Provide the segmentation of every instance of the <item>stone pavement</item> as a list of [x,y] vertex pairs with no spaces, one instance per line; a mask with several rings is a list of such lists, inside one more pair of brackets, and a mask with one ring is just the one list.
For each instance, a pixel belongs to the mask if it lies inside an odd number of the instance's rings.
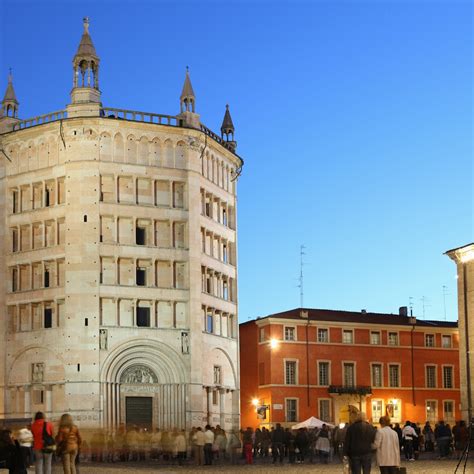
[[[177,466],[169,466],[158,463],[154,464],[150,462],[137,463],[116,463],[112,464],[104,463],[97,464],[85,463],[80,465],[80,474],[122,474],[135,473],[139,474],[154,473],[166,474],[171,473],[180,473],[185,474],[197,472],[203,472],[220,474],[221,472],[230,473],[237,473],[276,474],[282,472],[290,473],[295,472],[299,474],[307,473],[336,474],[342,474],[342,464],[334,463],[326,465],[316,464],[275,465],[269,464],[240,465],[236,466],[224,465],[205,466],[199,467],[191,465],[181,467]],[[422,460],[410,463],[401,463],[407,467],[407,474],[447,474],[454,473],[458,461],[448,460]],[[474,459],[469,459],[465,473],[474,474]],[[53,467],[53,474],[62,474],[62,467],[59,463]],[[372,467],[372,474],[378,474],[380,470],[376,467]],[[458,474],[463,474],[463,466],[459,467]],[[35,470],[29,470],[31,474]]]

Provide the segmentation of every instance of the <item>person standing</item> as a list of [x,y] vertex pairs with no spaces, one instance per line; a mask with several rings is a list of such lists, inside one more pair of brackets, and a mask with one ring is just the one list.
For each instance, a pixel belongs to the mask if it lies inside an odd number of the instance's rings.
[[48,436],[53,437],[53,426],[50,422],[46,421],[42,412],[37,412],[35,415],[35,421],[33,422],[31,430],[33,435],[33,447],[35,458],[35,474],[51,474],[52,452],[43,452],[44,444],[43,438],[45,432]]
[[372,449],[372,444],[375,438],[375,430],[369,423],[365,421],[365,415],[362,413],[358,413],[353,423],[349,425],[346,434],[344,445],[344,455],[349,458],[351,471],[352,474],[369,474],[371,470],[371,465],[372,457],[371,453]]
[[417,436],[416,432],[412,426],[410,421],[406,421],[405,425],[402,431],[402,435],[404,451],[406,460],[411,461],[415,461],[414,456],[413,445],[413,441]]
[[251,427],[248,427],[244,433],[243,434],[243,449],[245,457],[246,464],[252,464],[253,462],[253,453],[254,435],[253,431]]
[[452,433],[450,428],[445,424],[443,420],[441,420],[436,427],[434,432],[436,441],[439,451],[439,459],[443,459],[449,456],[450,446],[452,438]]
[[26,466],[29,468],[33,461],[32,449],[33,441],[33,436],[30,429],[32,425],[28,425],[18,431],[17,438],[18,441],[25,460]]
[[456,422],[456,423],[452,430],[454,439],[454,447],[456,455],[456,459],[460,459],[466,448],[467,444],[469,440],[469,432],[467,428],[464,420],[461,420]]
[[79,431],[76,425],[73,424],[73,420],[71,414],[63,414],[61,417],[57,436],[56,437],[56,441],[62,461],[64,474],[76,474],[76,467],[75,463],[82,441]]
[[275,464],[278,457],[281,465],[283,462],[284,455],[285,433],[282,428],[280,423],[277,423],[275,430],[272,431],[271,434],[272,452],[273,462]]
[[203,464],[203,451],[205,443],[205,437],[201,427],[198,427],[193,437],[194,449],[195,449],[194,453],[194,457],[195,463],[199,466]]
[[398,474],[400,463],[400,449],[398,435],[390,426],[390,419],[387,415],[380,418],[379,422],[381,427],[376,433],[373,447],[377,450],[376,455],[377,463],[380,469],[380,474]]
[[213,451],[213,445],[215,436],[210,426],[211,425],[206,425],[204,435],[204,453],[205,465],[212,465]]
[[10,474],[27,474],[27,469],[25,459],[19,443],[14,437],[11,431],[7,429],[0,431],[0,468],[7,468],[9,473]]

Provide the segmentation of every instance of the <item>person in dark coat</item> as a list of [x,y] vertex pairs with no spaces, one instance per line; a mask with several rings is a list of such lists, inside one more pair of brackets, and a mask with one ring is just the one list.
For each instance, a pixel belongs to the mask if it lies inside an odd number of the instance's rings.
[[370,474],[372,458],[372,443],[374,442],[376,432],[373,426],[365,421],[365,417],[363,413],[358,413],[353,423],[348,428],[346,434],[344,446],[344,455],[348,457],[350,462],[351,474],[359,474],[363,471],[363,474]]
[[300,428],[297,433],[295,438],[295,442],[297,450],[298,450],[297,457],[297,461],[301,463],[303,463],[308,449],[308,444],[309,444],[307,432],[305,428]]
[[11,431],[7,429],[0,431],[0,468],[7,468],[9,473],[10,474],[27,474],[26,459],[17,440],[14,439]]
[[285,442],[285,433],[280,424],[281,423],[277,423],[275,429],[271,432],[272,454],[273,460],[275,464],[278,457],[280,464],[283,463]]

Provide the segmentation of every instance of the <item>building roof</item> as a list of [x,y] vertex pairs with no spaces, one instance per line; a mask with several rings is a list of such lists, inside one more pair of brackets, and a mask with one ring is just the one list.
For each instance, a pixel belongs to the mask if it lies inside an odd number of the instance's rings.
[[[309,321],[346,322],[366,324],[373,324],[396,325],[410,326],[410,317],[398,314],[377,313],[365,312],[357,312],[337,310],[298,308],[269,315],[242,324],[242,325],[266,319],[292,319],[302,321],[308,320],[300,314],[307,311]],[[416,326],[428,327],[451,328],[457,328],[457,322],[450,321],[424,320],[416,319]]]
[[188,98],[192,97],[193,98],[195,97],[189,74],[189,68],[187,68],[186,73],[185,79],[180,99]]
[[12,74],[10,72],[8,79],[8,83],[4,97],[2,102],[8,102],[6,101],[13,102],[17,104],[18,104],[18,102],[13,86],[12,78]]
[[230,113],[229,109],[229,105],[227,103],[225,113],[221,127],[221,131],[230,130],[234,131],[234,126]]
[[75,56],[88,56],[97,58],[98,57],[90,35],[88,30],[89,26],[89,19],[86,17],[83,24],[84,30],[78,49]]

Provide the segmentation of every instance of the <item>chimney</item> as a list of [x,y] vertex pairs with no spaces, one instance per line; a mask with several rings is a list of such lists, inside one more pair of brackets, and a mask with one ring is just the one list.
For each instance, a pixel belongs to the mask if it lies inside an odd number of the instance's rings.
[[361,314],[365,314],[363,315],[367,314],[367,310],[366,309],[362,309],[361,312]]
[[407,317],[408,315],[408,307],[406,306],[403,306],[399,307],[399,315],[402,316]]
[[301,310],[300,313],[300,317],[304,319],[308,319],[308,311],[306,310]]

